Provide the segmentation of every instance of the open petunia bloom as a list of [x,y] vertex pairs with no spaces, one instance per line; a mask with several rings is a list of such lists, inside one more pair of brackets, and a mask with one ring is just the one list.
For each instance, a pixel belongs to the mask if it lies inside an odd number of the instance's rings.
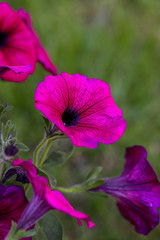
[[85,76],[78,74],[70,75],[66,73],[62,73],[57,76],[47,76],[43,82],[39,83],[35,93],[35,107],[43,113],[46,118],[53,123],[63,132],[70,137],[72,143],[78,147],[96,148],[99,142],[106,144],[110,144],[118,140],[123,134],[126,127],[126,123],[122,116],[122,112],[116,105],[111,95],[109,85],[101,80],[91,78],[89,79]]
[[[19,186],[9,186],[5,188],[1,183],[0,186],[0,240],[4,240],[8,233],[11,227],[11,222],[13,221],[18,222],[24,210],[28,203],[28,202],[25,196],[23,188]],[[32,239],[30,238],[23,238],[26,240]]]
[[[37,60],[41,62],[44,68],[53,74],[57,74],[57,71],[54,65],[49,58],[46,52],[38,41],[38,38],[30,27],[26,23],[20,9],[17,14],[5,1],[0,4],[0,78],[7,81],[19,82],[23,82],[27,78],[29,74],[32,74],[35,70]],[[37,44],[35,38],[37,38]],[[42,49],[40,50],[36,49]]]
[[159,214],[157,208],[160,207],[160,184],[154,171],[150,164],[147,160],[147,153],[144,147],[140,146],[136,146],[127,148],[125,158],[126,158],[126,162],[123,173],[118,177],[105,179],[104,183],[100,186],[90,190],[93,191],[101,191],[111,195],[117,200],[117,205],[122,215],[134,225],[137,232],[146,235],[154,228],[158,225],[159,221]]
[[12,165],[15,166],[19,166],[23,168],[26,172],[28,174],[26,175],[32,185],[33,191],[33,196],[30,202],[26,208],[25,209],[18,223],[17,228],[17,229],[21,229],[25,230],[29,228],[34,225],[37,220],[41,217],[48,211],[52,209],[58,210],[66,213],[73,217],[77,218],[79,226],[80,224],[81,226],[81,220],[87,221],[86,222],[89,228],[92,228],[95,224],[91,222],[89,216],[81,212],[74,210],[74,209],[61,193],[55,190],[50,190],[47,180],[43,177],[37,175],[37,170],[33,164],[32,165],[32,160],[27,161],[23,161],[20,159],[15,159]]

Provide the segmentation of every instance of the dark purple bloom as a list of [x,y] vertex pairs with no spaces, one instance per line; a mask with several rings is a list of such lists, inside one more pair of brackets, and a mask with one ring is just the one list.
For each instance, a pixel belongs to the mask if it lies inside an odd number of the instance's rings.
[[147,160],[147,153],[144,147],[140,146],[136,146],[127,148],[125,158],[126,158],[126,162],[123,173],[118,177],[105,179],[104,183],[100,186],[90,190],[93,191],[102,191],[113,196],[117,201],[117,205],[122,215],[134,225],[137,232],[146,235],[154,228],[158,225],[159,221],[159,214],[157,208],[160,207],[160,184],[154,171],[150,164]]
[[[0,185],[0,240],[4,240],[8,233],[10,229],[11,225],[11,221],[13,221],[18,222],[24,210],[28,203],[28,201],[25,196],[23,188],[19,186],[8,186],[6,189],[1,183]],[[30,238],[24,238],[27,239],[32,239]]]

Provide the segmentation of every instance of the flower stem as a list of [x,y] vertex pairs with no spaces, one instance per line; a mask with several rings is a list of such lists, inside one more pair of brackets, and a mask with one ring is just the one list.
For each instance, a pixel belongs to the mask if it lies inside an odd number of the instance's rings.
[[[66,138],[66,136],[62,133],[57,133],[59,134],[55,134],[49,137],[44,138],[39,144],[36,148],[34,152],[34,162],[35,166],[41,167],[42,164],[50,147],[51,143],[57,139],[62,138]],[[40,158],[40,161],[39,158],[39,154],[40,150],[45,146],[44,150]]]
[[55,189],[61,192],[68,193],[76,192],[74,188],[69,188],[59,187],[55,187]]
[[39,152],[40,150],[44,145],[44,143],[45,145],[48,140],[47,138],[44,138],[39,144],[36,148],[34,152],[34,164],[37,165],[38,157]]
[[59,134],[57,135],[55,135],[50,138],[47,139],[47,141],[48,141],[41,157],[37,165],[38,167],[42,167],[40,166],[42,165],[44,160],[46,156],[53,141],[57,140],[56,139],[64,138],[67,136],[60,134],[62,135]]
[[37,167],[41,167],[42,164],[44,160],[49,149],[52,142],[52,140],[48,140],[47,144],[43,153],[37,165],[39,166]]

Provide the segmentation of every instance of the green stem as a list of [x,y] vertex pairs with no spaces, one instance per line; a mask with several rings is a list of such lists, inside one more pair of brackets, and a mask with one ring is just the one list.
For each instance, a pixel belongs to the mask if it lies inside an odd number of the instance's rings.
[[86,188],[81,187],[81,184],[77,185],[76,185],[69,188],[59,187],[58,186],[54,188],[57,190],[65,193],[82,192],[88,190],[88,188],[84,189]]
[[61,192],[67,193],[71,193],[76,191],[75,190],[74,188],[67,188],[59,187],[55,187],[55,189]]
[[52,140],[48,140],[48,142],[44,151],[38,163],[38,167],[42,167],[41,166],[44,160],[49,149],[52,142]]
[[[56,134],[51,137],[44,138],[39,144],[36,148],[34,152],[34,162],[35,166],[41,167],[42,164],[45,158],[50,146],[52,142],[53,141],[60,138],[66,138],[66,137],[63,133],[59,134],[60,133]],[[41,157],[39,161],[38,162],[39,153],[42,148],[46,143],[46,146]]]
[[39,144],[36,148],[34,154],[34,164],[36,165],[37,164],[38,154],[40,150],[48,140],[47,138],[44,138]]
[[59,134],[52,136],[52,137],[47,139],[48,142],[44,151],[37,165],[38,167],[42,167],[41,166],[43,162],[50,147],[51,143],[57,139],[65,138],[67,137],[63,134],[64,135],[60,134]]

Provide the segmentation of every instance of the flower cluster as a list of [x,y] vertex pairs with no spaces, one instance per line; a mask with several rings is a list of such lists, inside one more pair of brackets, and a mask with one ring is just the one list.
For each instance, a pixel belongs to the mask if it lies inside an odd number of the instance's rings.
[[[78,73],[71,75],[64,72],[58,75],[57,69],[51,60],[48,54],[41,44],[40,40],[32,26],[30,15],[21,8],[16,12],[7,3],[3,2],[0,5],[0,78],[5,81],[22,82],[27,79],[29,75],[34,73],[37,61],[48,71],[52,74],[45,77],[44,81],[40,82],[36,89],[34,98],[35,104],[35,108],[42,113],[45,123],[45,136],[35,150],[33,160],[23,161],[19,156],[20,152],[29,150],[26,145],[17,142],[17,134],[10,120],[4,125],[1,120],[4,113],[8,111],[7,105],[0,105],[0,177],[1,181],[0,188],[0,240],[8,240],[12,239],[31,240],[32,236],[30,230],[34,229],[36,224],[49,210],[57,210],[65,213],[77,219],[79,226],[85,221],[89,229],[95,226],[88,215],[74,209],[62,194],[60,190],[67,192],[83,191],[90,192],[103,192],[112,196],[116,201],[121,214],[134,225],[137,232],[146,235],[159,224],[159,214],[157,208],[160,208],[160,184],[154,171],[147,159],[147,153],[144,147],[138,146],[127,148],[125,157],[126,163],[123,171],[120,176],[113,178],[97,178],[98,173],[93,171],[83,183],[72,188],[66,189],[62,187],[58,187],[52,181],[53,175],[50,173],[59,157],[64,158],[65,153],[69,154],[72,147],[68,146],[66,148],[64,139],[68,138],[69,142],[78,147],[94,148],[98,147],[98,143],[111,144],[119,140],[125,132],[126,126],[126,122],[123,116],[122,110],[118,108],[111,94],[109,85],[105,82],[101,80],[87,77]],[[28,196],[27,191],[31,186],[33,193],[31,197]],[[12,221],[16,223],[16,229],[14,230]],[[61,144],[57,143],[58,140],[62,140]],[[56,159],[53,165],[53,158]]]

